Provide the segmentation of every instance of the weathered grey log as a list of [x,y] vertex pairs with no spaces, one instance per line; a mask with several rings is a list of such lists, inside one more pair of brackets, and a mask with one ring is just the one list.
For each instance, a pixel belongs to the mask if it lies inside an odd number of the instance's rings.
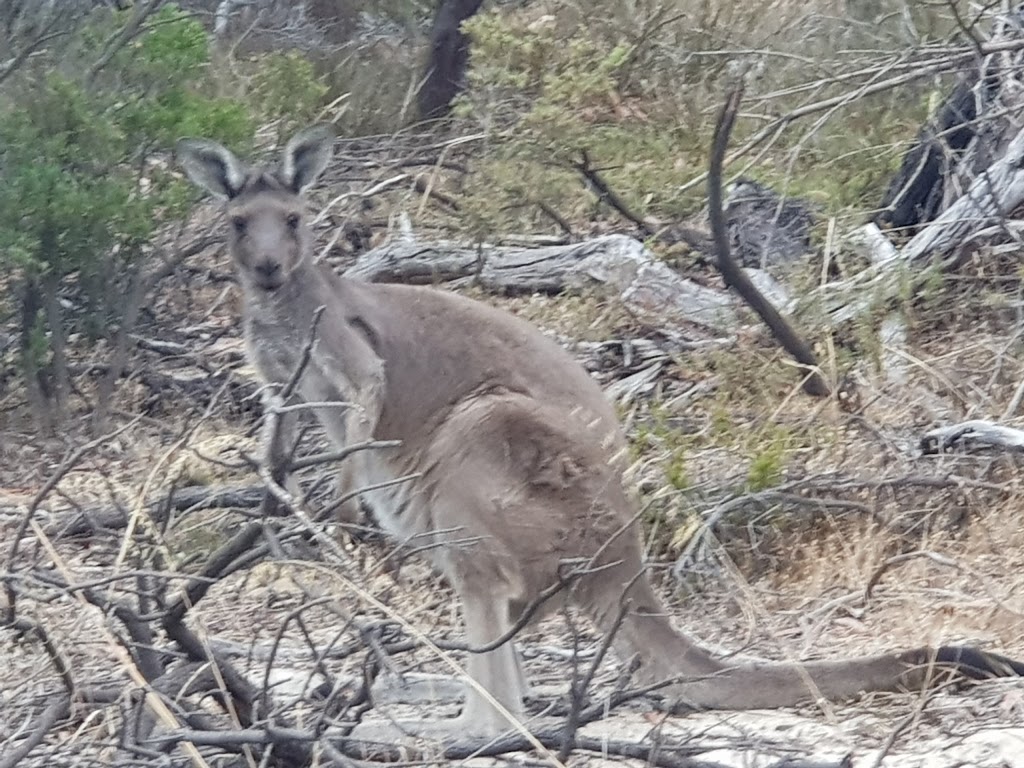
[[901,257],[909,263],[925,258],[944,255],[969,238],[972,233],[995,224],[1007,216],[1024,202],[1024,128],[1008,144],[1004,155],[994,162],[982,173],[977,176],[964,195],[901,249]]
[[978,233],[987,230],[1002,230],[1009,214],[1024,203],[1024,130],[1020,130],[1010,142],[1003,155],[977,176],[963,196],[926,226],[902,248],[895,252],[887,252],[870,225],[853,235],[854,248],[874,250],[874,264],[851,280],[825,285],[822,289],[833,325],[844,322],[861,314],[877,302],[894,298],[901,288],[901,281],[893,279],[892,269],[900,264],[912,266],[918,270],[937,259],[947,257],[960,246],[978,238]]
[[642,321],[661,327],[697,326],[719,334],[733,333],[738,323],[732,298],[726,293],[705,287],[684,278],[660,261],[636,239],[621,235],[610,235],[576,244],[529,249],[487,246],[472,247],[450,242],[423,243],[395,241],[364,253],[344,274],[373,282],[432,283],[471,278],[487,289],[514,294],[576,292],[596,288],[618,295],[628,310]]
[[996,447],[1015,452],[1024,451],[1024,430],[1004,426],[983,420],[970,420],[963,422],[930,430],[921,437],[920,444],[922,451],[929,454],[944,453],[959,444],[966,450],[990,447]]

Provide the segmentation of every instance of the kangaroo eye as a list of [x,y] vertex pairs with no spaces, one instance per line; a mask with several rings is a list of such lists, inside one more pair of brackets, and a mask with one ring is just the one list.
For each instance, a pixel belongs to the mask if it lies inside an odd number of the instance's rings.
[[231,223],[236,233],[240,234],[244,233],[246,229],[247,223],[245,218],[241,216],[233,216],[231,219]]
[[289,213],[286,219],[286,222],[289,228],[293,229],[297,229],[300,222],[300,218],[299,214],[295,213]]

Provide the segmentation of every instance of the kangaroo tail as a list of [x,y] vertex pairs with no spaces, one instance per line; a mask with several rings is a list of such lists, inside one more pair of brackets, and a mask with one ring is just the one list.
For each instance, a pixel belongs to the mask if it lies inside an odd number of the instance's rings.
[[640,663],[636,678],[641,685],[673,680],[665,690],[668,707],[675,711],[694,709],[743,709],[788,707],[819,698],[838,700],[855,697],[867,691],[920,690],[953,677],[972,680],[1024,675],[1024,663],[969,647],[946,646],[844,660],[800,662],[722,661],[675,628],[665,608],[646,579],[641,577],[617,593],[613,590],[588,595],[584,603],[601,630],[614,633],[613,643],[624,660],[636,656]]

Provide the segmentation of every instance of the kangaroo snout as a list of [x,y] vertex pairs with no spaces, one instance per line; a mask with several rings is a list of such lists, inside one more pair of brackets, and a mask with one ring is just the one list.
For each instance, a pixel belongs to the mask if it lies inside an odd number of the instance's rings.
[[257,284],[266,289],[272,289],[280,286],[282,279],[282,271],[280,262],[269,259],[265,259],[257,262],[253,268]]

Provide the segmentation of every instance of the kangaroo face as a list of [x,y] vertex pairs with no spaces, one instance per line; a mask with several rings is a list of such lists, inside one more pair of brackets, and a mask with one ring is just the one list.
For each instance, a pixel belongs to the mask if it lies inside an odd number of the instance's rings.
[[304,217],[302,194],[318,177],[329,161],[334,134],[332,126],[322,124],[304,130],[291,139],[283,150],[278,168],[272,171],[250,168],[222,145],[203,139],[181,139],[176,146],[178,159],[189,178],[199,186],[226,201],[229,226],[229,244],[244,290],[265,293],[279,290],[308,255],[312,237]]
[[250,194],[244,191],[229,202],[227,208],[229,246],[239,277],[245,287],[265,292],[273,292],[282,286],[306,257],[310,247],[311,236],[300,197],[282,188],[275,190],[267,190]]

